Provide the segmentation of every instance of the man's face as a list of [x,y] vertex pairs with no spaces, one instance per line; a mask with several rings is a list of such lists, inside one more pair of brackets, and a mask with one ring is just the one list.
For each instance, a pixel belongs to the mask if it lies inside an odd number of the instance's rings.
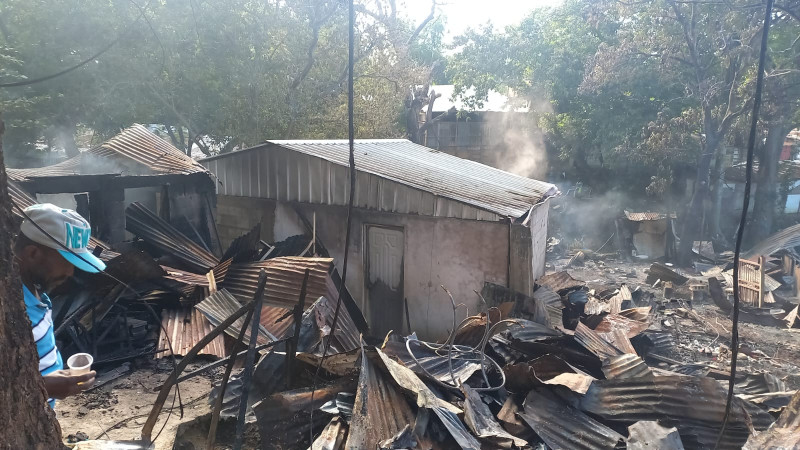
[[39,285],[48,293],[64,282],[74,274],[74,266],[70,263],[57,251],[48,247],[37,245],[27,245],[22,250],[21,255],[18,255],[20,260],[20,269],[23,274],[27,273],[33,282]]

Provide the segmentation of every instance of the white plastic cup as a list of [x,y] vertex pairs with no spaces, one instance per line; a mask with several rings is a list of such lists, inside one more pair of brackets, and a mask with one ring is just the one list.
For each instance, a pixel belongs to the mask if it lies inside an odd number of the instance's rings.
[[93,362],[93,358],[90,354],[86,353],[78,353],[73,355],[68,359],[67,364],[71,375],[80,375],[89,372]]

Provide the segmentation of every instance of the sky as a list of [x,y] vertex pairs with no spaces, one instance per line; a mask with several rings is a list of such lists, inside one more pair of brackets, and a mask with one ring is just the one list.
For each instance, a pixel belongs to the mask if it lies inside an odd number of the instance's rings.
[[[508,25],[520,22],[531,10],[539,7],[558,6],[563,0],[438,0],[438,10],[447,17],[446,34],[446,42],[470,27],[476,27],[490,21],[497,27],[502,28]],[[405,14],[416,23],[420,23],[428,14],[430,10],[431,0],[398,0],[398,10]]]

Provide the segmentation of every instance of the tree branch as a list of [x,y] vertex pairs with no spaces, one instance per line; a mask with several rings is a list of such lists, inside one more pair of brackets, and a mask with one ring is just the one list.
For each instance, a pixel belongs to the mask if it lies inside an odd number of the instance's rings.
[[431,0],[431,8],[429,14],[419,25],[414,31],[407,41],[406,45],[411,45],[417,38],[427,25],[429,23],[434,19],[435,15],[436,4],[436,0]]
[[457,110],[455,107],[451,107],[447,112],[443,113],[429,121],[424,124],[419,128],[418,133],[422,134],[421,133],[426,131],[433,125],[446,118],[450,117],[455,114],[456,114]]

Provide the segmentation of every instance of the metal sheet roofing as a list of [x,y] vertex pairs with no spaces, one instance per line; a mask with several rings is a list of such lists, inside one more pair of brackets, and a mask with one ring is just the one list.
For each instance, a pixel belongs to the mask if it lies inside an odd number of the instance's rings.
[[135,124],[105,142],[65,161],[50,166],[26,169],[8,169],[9,177],[16,182],[42,177],[50,177],[79,175],[142,175],[189,174],[207,171],[203,166],[166,141],[139,124]]
[[265,289],[264,305],[285,308],[293,308],[298,302],[305,269],[310,269],[307,291],[306,304],[310,305],[320,297],[328,294],[327,278],[332,258],[282,257],[259,262],[238,264],[231,265],[225,280],[221,285],[241,301],[251,301],[256,289],[259,273],[262,268],[267,271],[267,283]]
[[[184,355],[201,340],[213,330],[213,326],[202,313],[194,308],[176,308],[162,311],[162,326],[157,350],[165,350],[156,354],[157,359],[170,356],[169,345],[170,342],[175,355]],[[200,351],[199,355],[211,355],[220,358],[227,356],[223,337],[221,334],[216,337],[204,348]],[[169,335],[169,341],[165,337]]]
[[[536,204],[559,191],[554,185],[520,176],[419,145],[406,140],[357,140],[355,144],[355,163],[358,176],[355,202],[357,207],[426,215],[494,220],[507,217],[521,218]],[[347,140],[276,141],[248,149],[208,158],[200,161],[221,180],[220,194],[270,198],[281,200],[342,205],[347,204],[347,187],[349,160],[349,148]],[[410,192],[397,189],[385,180],[414,189]],[[483,212],[451,211],[471,207]],[[319,161],[326,161],[339,169],[327,167]],[[454,201],[461,205],[449,204],[441,200]]]
[[[194,307],[203,313],[212,325],[217,326],[223,321],[242,307],[241,303],[234,297],[224,289],[222,289],[209,296]],[[240,333],[246,317],[241,317],[223,331],[228,334],[233,338],[237,339]],[[262,324],[259,330],[259,335],[257,339],[257,344],[265,344],[277,340]],[[249,342],[250,333],[249,328],[243,337],[243,343],[247,345]]]

